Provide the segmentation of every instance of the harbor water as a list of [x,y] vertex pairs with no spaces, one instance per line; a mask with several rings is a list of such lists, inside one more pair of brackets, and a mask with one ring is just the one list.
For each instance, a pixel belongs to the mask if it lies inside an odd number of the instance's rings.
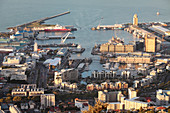
[[[61,13],[68,10],[72,13],[59,17],[46,21],[45,20],[46,24],[55,24],[68,25],[72,25],[79,30],[72,32],[72,36],[76,36],[76,39],[69,39],[64,43],[70,42],[79,44],[87,50],[82,54],[77,54],[70,56],[73,58],[93,58],[93,63],[89,67],[90,71],[83,73],[83,76],[91,75],[91,71],[96,70],[103,70],[103,68],[99,62],[99,57],[91,55],[92,47],[96,44],[106,43],[110,39],[116,34],[119,37],[125,40],[127,44],[129,41],[138,40],[130,34],[125,31],[120,30],[112,31],[92,31],[90,28],[98,25],[101,19],[101,24],[104,25],[111,24],[128,23],[132,23],[132,19],[134,14],[138,14],[139,22],[150,22],[157,21],[166,22],[170,22],[170,6],[169,8],[170,0],[122,0],[124,1],[116,0],[85,0],[87,1],[79,0],[67,0],[63,1],[49,0],[19,0],[0,0],[0,32],[7,31],[6,28],[9,27],[14,26],[25,23],[45,17],[47,17]],[[60,43],[60,40],[45,40],[43,41],[39,41],[37,42],[43,44],[50,43]],[[48,34],[40,33],[39,36],[49,35],[59,35],[57,33]],[[160,15],[157,15],[157,12],[160,12]],[[64,34],[59,34],[60,36]]]

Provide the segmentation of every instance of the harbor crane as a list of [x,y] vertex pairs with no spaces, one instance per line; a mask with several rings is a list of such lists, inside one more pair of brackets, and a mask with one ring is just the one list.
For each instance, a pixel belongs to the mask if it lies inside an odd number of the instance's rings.
[[[71,34],[73,33],[69,32],[67,33],[61,37],[61,43],[63,44],[66,40],[70,33]],[[65,37],[65,38],[64,39],[64,37]]]

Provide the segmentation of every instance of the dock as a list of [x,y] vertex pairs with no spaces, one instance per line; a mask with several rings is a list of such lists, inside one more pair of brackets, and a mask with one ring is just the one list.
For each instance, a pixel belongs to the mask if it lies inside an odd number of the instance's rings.
[[71,43],[67,43],[65,44],[48,44],[42,45],[38,45],[38,47],[77,47],[78,45],[79,44]]
[[[46,36],[48,37],[36,38],[36,40],[44,40],[57,39],[61,39],[63,37],[59,36]],[[75,37],[67,37],[67,39],[75,39]]]
[[25,27],[34,23],[41,23],[39,24],[44,23],[44,21],[54,18],[65,15],[70,13],[70,11],[65,11],[67,12],[62,13],[52,16],[43,18],[36,20],[26,23],[19,25],[18,25],[14,27],[9,27],[6,29],[14,29],[18,27]]
[[118,29],[123,30],[125,27],[125,25],[121,24],[115,24],[113,25],[99,25],[96,27],[92,27],[91,30],[113,30]]

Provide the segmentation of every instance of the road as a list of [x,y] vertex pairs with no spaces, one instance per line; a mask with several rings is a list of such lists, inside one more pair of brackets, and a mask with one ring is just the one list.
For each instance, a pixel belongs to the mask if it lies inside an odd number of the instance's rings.
[[35,68],[30,71],[32,71],[28,80],[28,83],[35,84],[38,86],[36,87],[42,88],[46,88],[47,86],[47,75],[48,69],[44,66],[42,62],[41,63],[39,62],[38,61]]

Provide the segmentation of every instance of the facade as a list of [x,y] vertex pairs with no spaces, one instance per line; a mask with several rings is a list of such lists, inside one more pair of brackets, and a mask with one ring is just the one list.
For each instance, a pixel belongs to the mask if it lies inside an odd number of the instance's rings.
[[79,74],[77,69],[72,68],[70,69],[63,69],[59,72],[55,72],[54,78],[54,82],[56,87],[60,85],[62,82],[67,81],[77,81],[78,80],[78,76]]
[[130,87],[128,90],[129,95],[129,99],[131,99],[135,97],[137,97],[137,92],[135,91],[136,90]]
[[118,44],[104,43],[106,44],[102,44],[100,47],[100,51],[103,52],[115,52],[119,53],[120,51],[120,53],[125,52],[134,52],[136,50],[135,45],[129,45],[131,44],[128,45]]
[[34,52],[37,52],[38,48],[38,45],[36,41],[34,43]]
[[115,83],[109,82],[104,82],[100,84],[89,84],[86,86],[86,90],[92,91],[93,90],[101,90],[114,89],[127,89],[128,87],[128,83],[124,82],[119,82],[121,81]]
[[170,30],[161,26],[158,26],[154,25],[150,27],[150,29],[158,33],[166,36],[170,36]]
[[115,89],[127,89],[128,87],[128,83],[124,82],[119,82],[121,81],[115,83]]
[[20,63],[22,59],[20,56],[7,56],[5,57],[4,58],[3,65],[6,66],[15,65],[20,64]]
[[73,90],[77,89],[77,83],[73,83],[71,84],[68,82],[62,82],[60,86],[60,88],[66,89],[70,89]]
[[124,110],[139,109],[142,107],[142,108],[147,107],[148,107],[148,103],[146,102],[140,101],[139,97],[136,97],[136,94],[133,88],[129,88],[129,98],[125,98],[123,94],[121,94],[121,91],[108,92],[106,91],[98,91],[98,100],[100,100],[100,101],[108,104],[107,109],[107,111],[118,110]]
[[152,63],[152,59],[154,59],[152,57],[142,56],[118,56],[115,61],[115,62],[128,63]]
[[123,96],[121,92],[122,91],[107,92],[109,91],[105,90],[103,91],[98,91],[98,100],[100,100],[102,102],[116,102],[120,101],[121,97]]
[[23,67],[19,68],[7,68],[1,69],[1,70],[0,74],[5,76],[6,77],[11,77],[13,75],[25,75],[26,69],[26,67]]
[[156,104],[159,105],[169,105],[170,103],[170,90],[165,90],[159,89],[158,91],[157,89],[156,96]]
[[133,24],[134,26],[138,26],[138,18],[137,14],[134,14],[133,19]]
[[13,97],[14,96],[41,96],[39,95],[44,94],[44,88],[36,88],[36,84],[23,84],[22,83],[21,88],[17,88],[13,89],[11,93]]
[[146,102],[144,102],[137,100],[139,97],[135,97],[131,99],[125,99],[124,102],[126,111],[127,110],[136,109],[140,109],[142,107],[143,108],[148,106],[148,103]]
[[149,37],[149,39],[146,35],[145,40],[145,52],[157,52],[157,38],[155,37]]
[[80,100],[82,99],[75,98],[75,105],[76,107],[77,105],[78,109],[79,107],[81,112],[87,110],[88,110],[88,106],[89,104],[88,100]]
[[41,97],[41,106],[44,108],[48,107],[55,106],[55,95],[53,94],[42,94]]
[[99,73],[96,69],[94,72],[92,72],[91,78],[96,79],[102,79],[106,78],[107,79],[112,78],[116,78],[116,72],[114,71],[104,71],[104,70],[100,72]]

